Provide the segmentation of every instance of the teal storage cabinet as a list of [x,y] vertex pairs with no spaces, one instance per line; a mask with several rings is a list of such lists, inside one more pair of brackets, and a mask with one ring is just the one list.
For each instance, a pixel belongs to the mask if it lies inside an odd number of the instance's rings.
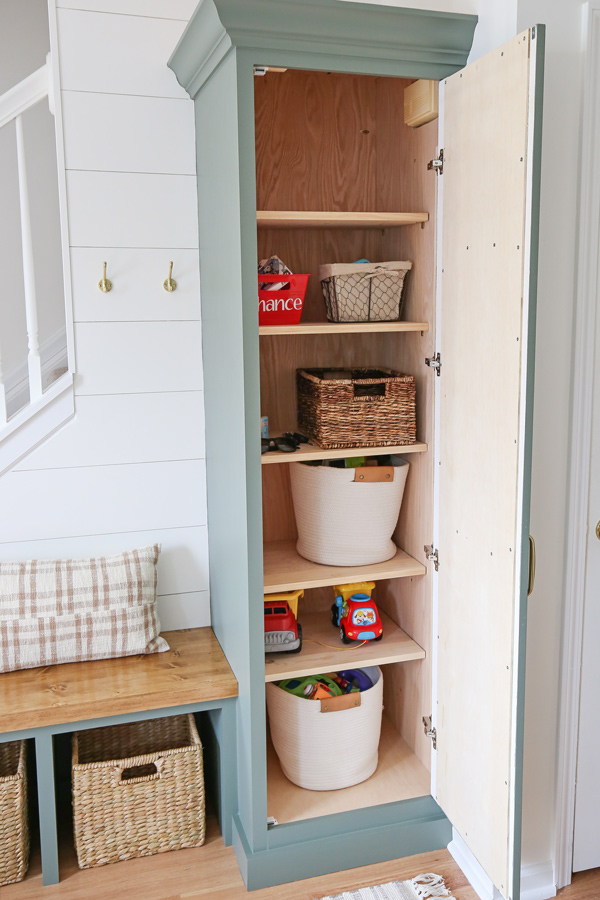
[[[529,556],[529,498],[543,26],[535,26],[466,68],[475,17],[328,0],[202,0],[169,63],[196,106],[212,625],[237,679],[237,811],[233,818],[233,842],[248,889],[444,847],[455,829],[506,899],[519,897],[521,772],[525,633]],[[260,417],[268,414],[273,434],[296,429],[296,368],[382,366],[414,375],[417,389],[417,442],[393,448],[411,463],[392,559],[372,566],[330,567],[311,563],[297,555],[289,467],[304,461],[387,452],[375,447],[330,451],[306,445],[294,454],[260,453]],[[369,780],[339,791],[305,791],[285,779],[271,745],[265,709],[265,684],[285,677],[377,664],[384,677],[384,717],[377,770]],[[327,323],[318,265],[362,259],[412,261],[401,322]],[[258,327],[257,260],[275,254],[310,279],[300,325]],[[330,623],[333,584],[375,580],[375,598],[384,620],[384,640],[347,649]],[[263,595],[303,588],[298,612],[305,640],[299,654],[263,655]],[[404,124],[404,88],[419,78],[439,83],[441,117],[415,129]]]

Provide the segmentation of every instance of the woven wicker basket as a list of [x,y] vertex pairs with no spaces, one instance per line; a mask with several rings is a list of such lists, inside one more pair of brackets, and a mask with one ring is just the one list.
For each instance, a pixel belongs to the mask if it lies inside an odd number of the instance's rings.
[[205,842],[205,808],[202,749],[193,715],[182,715],[78,732],[73,737],[72,772],[75,845],[80,869],[181,848],[196,847]]
[[25,740],[0,744],[0,886],[22,881],[26,873],[29,859],[29,834],[27,808],[26,747]]
[[414,376],[402,374],[386,368],[366,369],[297,369],[298,426],[300,431],[309,437],[322,449],[333,449],[408,444],[416,442],[416,393]]

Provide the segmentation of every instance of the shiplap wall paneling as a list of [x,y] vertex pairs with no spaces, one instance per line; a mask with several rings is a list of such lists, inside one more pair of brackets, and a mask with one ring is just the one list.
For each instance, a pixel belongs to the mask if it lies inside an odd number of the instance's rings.
[[186,92],[178,83],[174,74],[166,64],[186,25],[183,21],[168,20],[135,15],[110,14],[73,9],[57,9],[62,90],[163,97],[187,98]]
[[205,464],[203,460],[67,469],[57,469],[8,473],[0,482],[0,542],[28,541],[52,537],[60,538],[85,534],[114,533],[206,524]]
[[[200,297],[198,251],[169,248],[163,250],[114,248],[73,248],[71,252],[72,277],[74,298],[74,322],[157,321],[191,320],[200,318]],[[107,273],[114,286],[110,293],[104,294],[98,288],[98,282],[102,274],[102,263],[107,260]],[[168,274],[171,259],[173,263],[173,277],[177,284],[177,289],[169,294],[162,285]]]
[[17,471],[155,462],[182,459],[204,458],[204,399],[201,391],[89,396],[76,397],[76,417],[68,428],[64,428],[27,457],[16,467]]
[[202,389],[201,342],[200,322],[188,322],[80,323],[75,326],[78,370],[75,381],[76,394],[80,395],[175,391],[196,391]]
[[58,8],[83,10],[126,15],[152,17],[181,20],[187,23],[197,5],[197,0],[148,0],[57,0],[56,4]]
[[162,630],[167,631],[188,628],[204,627],[210,625],[210,605],[208,592],[193,592],[193,593],[170,595],[163,595],[158,597],[158,611]]
[[66,147],[66,169],[143,173],[159,173],[195,175],[195,142],[193,105],[190,100],[64,91],[63,96],[63,123]]
[[69,170],[67,174],[67,187],[70,239],[72,247],[119,247],[162,248],[175,247],[197,249],[197,219],[196,178],[190,175],[176,175],[79,171]]
[[82,536],[0,543],[0,561],[24,560],[31,559],[82,558],[99,555],[109,555],[129,549],[161,543],[162,549],[159,559],[157,591],[159,595],[173,595],[208,591],[209,584],[208,571],[208,529],[204,526],[181,527],[136,531],[125,533],[92,534]]

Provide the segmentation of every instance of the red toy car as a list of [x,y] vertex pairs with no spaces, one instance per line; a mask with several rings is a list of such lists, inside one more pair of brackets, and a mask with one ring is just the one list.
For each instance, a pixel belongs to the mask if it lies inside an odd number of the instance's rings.
[[264,599],[264,646],[265,652],[287,652],[300,653],[302,646],[302,630],[297,618],[298,599],[303,595],[302,589],[278,594],[266,595]]
[[383,636],[383,626],[376,605],[371,597],[371,593],[375,586],[374,582],[361,582],[335,586],[336,601],[331,608],[333,624],[340,629],[340,636],[343,642],[347,644],[354,640],[361,641],[373,640],[380,641]]

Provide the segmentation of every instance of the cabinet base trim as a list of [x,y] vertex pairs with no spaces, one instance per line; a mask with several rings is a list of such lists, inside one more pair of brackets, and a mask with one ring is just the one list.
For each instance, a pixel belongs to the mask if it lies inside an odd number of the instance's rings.
[[[336,834],[323,834],[329,817],[323,817],[323,827],[318,826],[319,820],[311,820],[312,835],[308,838],[302,829],[295,828],[294,824],[278,826],[269,833],[270,838],[279,832],[276,845],[252,854],[239,817],[233,819],[233,843],[241,873],[248,890],[254,890],[375,863],[445,848],[451,836],[451,826],[447,819],[430,798],[422,798],[429,810],[428,814],[413,816],[404,820],[382,824],[377,821],[377,808],[361,811],[362,827],[357,827],[351,817],[342,833],[341,827]],[[289,829],[288,834],[296,838],[295,843],[283,843],[281,829]],[[389,803],[387,810],[397,805]]]

